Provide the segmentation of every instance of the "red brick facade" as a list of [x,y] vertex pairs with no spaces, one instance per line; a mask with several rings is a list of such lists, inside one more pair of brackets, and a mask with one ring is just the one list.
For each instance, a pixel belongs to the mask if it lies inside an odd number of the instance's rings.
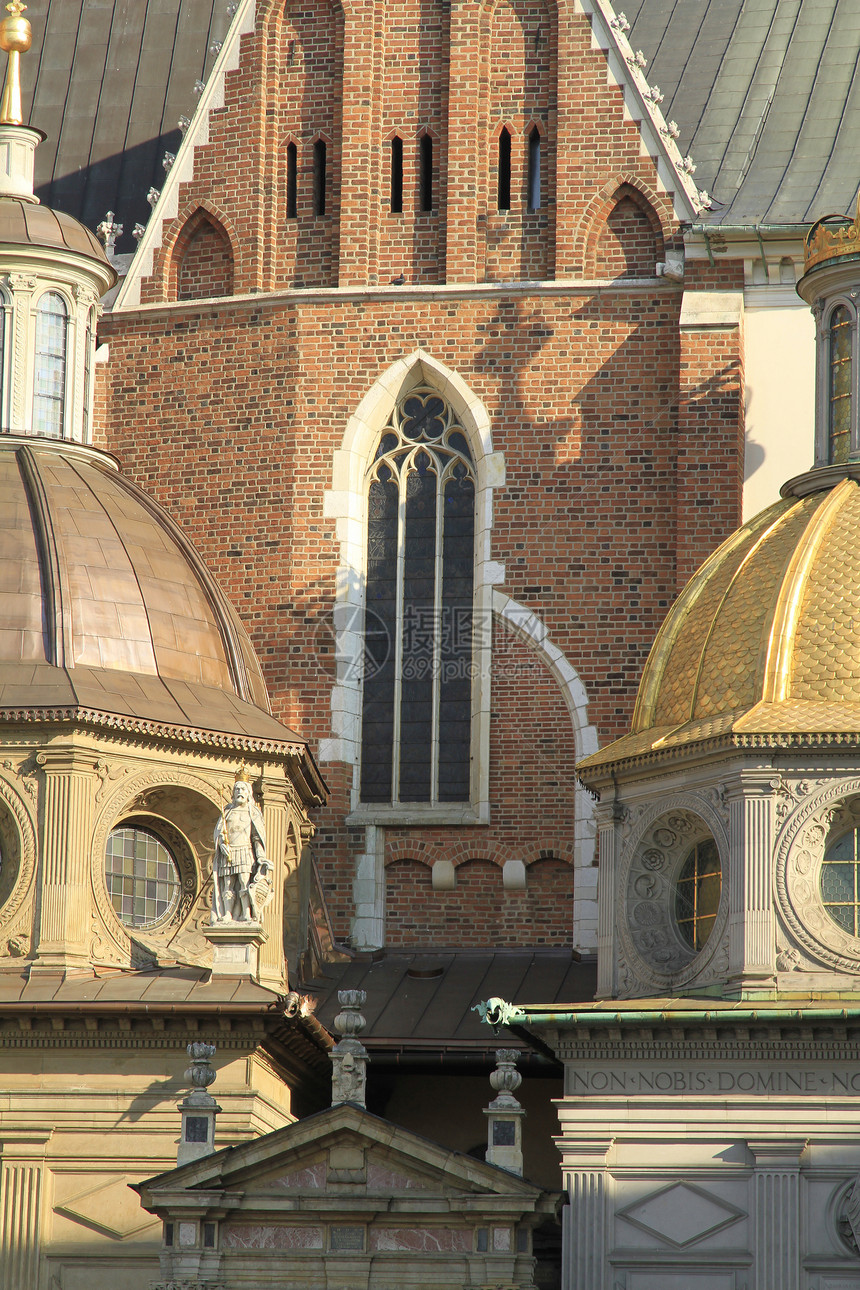
[[[490,559],[505,568],[497,593],[529,612],[584,689],[588,720],[604,742],[627,729],[643,662],[679,582],[739,521],[742,466],[742,374],[739,330],[679,331],[683,287],[654,275],[667,250],[679,250],[678,217],[605,66],[582,12],[538,0],[443,5],[436,0],[360,0],[343,10],[322,0],[311,5],[261,3],[255,32],[242,38],[240,67],[226,76],[224,107],[210,115],[208,130],[141,288],[142,309],[104,317],[100,334],[110,343],[100,440],[183,524],[245,619],[265,670],[275,712],[318,747],[332,738],[335,670],[331,622],[348,523],[331,518],[326,499],[351,416],[393,365],[422,349],[459,377],[488,417],[493,451],[504,458],[505,483],[494,488]],[[569,944],[574,894],[577,728],[554,654],[497,626],[489,689],[489,824],[388,825],[382,840],[389,944]],[[348,824],[352,767],[330,759],[321,766],[333,793],[313,843],[337,936],[350,932],[357,859],[368,848],[367,830]],[[511,135],[510,209],[498,210],[499,132]],[[403,140],[403,210],[391,212],[391,139]],[[540,206],[529,207],[529,134],[540,136]],[[432,210],[422,210],[421,138],[432,139]],[[433,890],[430,867],[440,859],[456,866],[454,890]],[[314,143],[326,145],[325,210],[320,214]],[[526,889],[503,886],[502,865],[524,861]],[[219,296],[231,277],[235,301],[195,306],[186,298]],[[295,186],[291,196],[287,148],[295,144]],[[730,266],[708,286],[735,287]],[[587,839],[577,863],[592,865]]]

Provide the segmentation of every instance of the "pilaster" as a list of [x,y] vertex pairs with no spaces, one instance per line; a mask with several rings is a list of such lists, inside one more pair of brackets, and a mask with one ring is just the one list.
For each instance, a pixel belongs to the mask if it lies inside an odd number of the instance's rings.
[[450,40],[448,102],[448,145],[446,277],[447,282],[475,283],[477,279],[477,238],[478,194],[482,190],[480,168],[482,153],[479,144],[479,110],[480,48],[480,6],[460,0],[453,0],[450,12]]
[[365,285],[375,280],[371,261],[376,259],[375,251],[378,234],[381,196],[377,184],[370,182],[371,175],[377,173],[379,148],[374,143],[375,106],[378,100],[375,7],[370,0],[358,0],[346,10],[344,26],[339,264],[338,286]]
[[284,886],[286,877],[297,865],[298,857],[290,828],[289,809],[292,791],[286,780],[265,777],[262,784],[261,805],[266,830],[267,853],[274,866],[272,886],[272,898],[261,917],[268,937],[259,950],[259,979],[261,984],[280,992],[285,987],[285,958],[283,938]]
[[39,1284],[39,1273],[46,1146],[51,1136],[50,1132],[29,1134],[4,1132],[0,1158],[0,1284],[6,1290],[31,1290]]
[[801,1242],[800,1157],[807,1144],[806,1140],[760,1141],[749,1140],[748,1146],[755,1159],[753,1206],[755,1274],[754,1290],[770,1290],[778,1286],[780,1290],[801,1290],[800,1248]]
[[562,1284],[568,1290],[594,1290],[605,1285],[607,1155],[613,1144],[613,1138],[598,1141],[569,1143],[564,1140],[561,1145],[564,1185],[570,1201],[563,1211],[563,1259]]
[[597,992],[599,997],[613,997],[615,992],[615,958],[616,948],[615,923],[617,904],[615,889],[618,857],[620,850],[620,824],[624,817],[624,808],[618,803],[606,803],[596,807],[595,816],[598,832],[598,973]]
[[726,785],[726,793],[729,804],[729,827],[730,849],[728,881],[730,906],[729,919],[729,988],[746,992],[772,988],[775,982],[775,932],[772,889],[773,815],[773,793],[780,783],[770,769],[742,771]]
[[94,754],[67,744],[38,752],[36,759],[44,774],[41,813],[38,951],[33,969],[63,970],[89,963],[88,938],[90,904],[89,862],[94,797],[93,778],[97,758]]

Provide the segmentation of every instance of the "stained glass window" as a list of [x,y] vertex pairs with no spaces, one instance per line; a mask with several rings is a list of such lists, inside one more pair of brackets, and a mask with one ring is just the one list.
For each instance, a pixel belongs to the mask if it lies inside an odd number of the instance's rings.
[[57,292],[49,292],[42,297],[36,315],[35,372],[33,406],[33,427],[37,433],[59,437],[63,434],[64,426],[68,316],[64,300]]
[[830,316],[830,360],[829,463],[839,465],[848,461],[851,444],[851,403],[853,330],[850,313],[846,306],[839,304]]
[[474,468],[465,434],[448,404],[433,390],[421,387],[401,398],[382,434],[375,459],[369,472],[361,794],[363,803],[450,803],[470,800],[475,481]]
[[860,864],[860,851],[858,847],[858,831],[856,830],[843,836],[827,850],[821,867],[820,880],[821,897],[828,915],[851,936],[860,936],[860,884],[858,880],[858,868]]
[[691,948],[698,951],[704,947],[712,931],[719,905],[721,890],[721,868],[717,848],[713,839],[709,838],[696,844],[687,856],[677,880],[675,896],[675,915],[678,928],[682,937]]
[[108,892],[116,914],[125,926],[135,928],[150,927],[167,919],[177,907],[180,894],[180,881],[177,865],[167,848],[155,834],[140,828],[126,826],[113,830],[108,839],[105,860],[105,875]]

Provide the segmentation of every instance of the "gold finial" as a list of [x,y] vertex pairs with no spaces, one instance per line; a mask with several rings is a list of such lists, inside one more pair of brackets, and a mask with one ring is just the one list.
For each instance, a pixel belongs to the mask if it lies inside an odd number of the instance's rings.
[[860,252],[860,191],[858,191],[856,211],[853,223],[849,217],[837,215],[827,215],[814,222],[806,235],[805,241],[804,272],[811,268],[822,262],[849,255],[856,257]]
[[0,21],[0,47],[7,52],[8,57],[5,83],[0,104],[0,125],[23,125],[20,82],[20,53],[29,51],[32,41],[31,23],[22,16],[27,7],[21,0],[12,0],[5,6],[9,16]]

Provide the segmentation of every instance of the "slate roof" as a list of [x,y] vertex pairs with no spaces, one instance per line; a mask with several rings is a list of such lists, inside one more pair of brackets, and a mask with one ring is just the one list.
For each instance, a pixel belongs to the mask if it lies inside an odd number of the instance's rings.
[[695,160],[695,184],[714,198],[714,209],[702,218],[724,226],[804,224],[828,212],[851,213],[860,179],[855,142],[860,132],[860,5],[844,0],[648,0],[616,0],[631,23],[630,43],[649,58],[646,76],[664,92],[663,114],[680,126],[679,148]]
[[135,222],[146,223],[151,211],[146,199],[150,187],[161,188],[166,174],[161,163],[166,152],[176,153],[181,138],[179,116],[192,117],[196,106],[195,81],[206,79],[232,19],[228,0],[30,0],[27,16],[33,27],[33,48],[21,61],[24,117],[49,136],[36,152],[36,192],[42,202],[72,215],[94,230],[110,209],[125,227],[115,251],[132,252],[136,244],[131,235]]
[[[412,1052],[447,1052],[495,1049],[501,1042],[471,1009],[474,1004],[493,996],[519,1000],[546,999],[552,1002],[593,1001],[596,990],[596,962],[581,962],[568,950],[388,950],[380,956],[361,956],[346,964],[330,965],[325,978],[299,988],[318,998],[315,1017],[330,1030],[338,1009],[337,990],[364,989],[368,998],[361,1011],[368,1023],[360,1037],[370,1051],[407,1048]],[[503,1043],[514,1044],[506,1031]]]
[[[631,22],[630,42],[648,56],[647,78],[664,92],[663,113],[679,124],[681,153],[691,153],[697,166],[695,184],[715,198],[714,210],[702,217],[712,224],[735,225],[804,224],[824,213],[851,211],[860,178],[853,151],[860,128],[860,5],[840,0],[615,0]],[[197,101],[193,85],[208,76],[232,18],[229,0],[32,0],[28,13],[34,32],[34,50],[22,60],[26,115],[49,136],[37,152],[37,192],[43,202],[78,218],[93,230],[111,209],[126,230],[115,248],[118,254],[135,250],[132,227],[149,219],[148,190],[164,186],[164,153],[178,150],[180,116],[192,117]]]

